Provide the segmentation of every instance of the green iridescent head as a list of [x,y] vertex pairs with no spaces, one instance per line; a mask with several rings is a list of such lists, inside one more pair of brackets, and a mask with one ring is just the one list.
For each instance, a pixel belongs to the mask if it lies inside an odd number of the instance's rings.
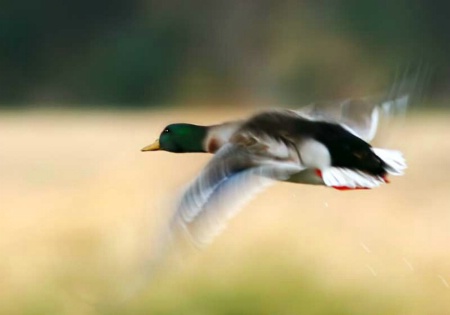
[[201,152],[206,152],[204,146],[204,142],[207,135],[207,131],[208,127],[182,123],[167,125],[161,133],[159,138],[152,144],[143,148],[141,151],[156,151],[160,150],[178,153]]

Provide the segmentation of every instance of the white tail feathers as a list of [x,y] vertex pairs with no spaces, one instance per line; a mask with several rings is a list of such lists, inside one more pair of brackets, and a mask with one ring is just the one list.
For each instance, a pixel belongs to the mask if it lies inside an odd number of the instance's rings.
[[404,157],[400,151],[392,150],[377,148],[372,148],[372,151],[384,161],[387,165],[386,170],[389,174],[398,176],[404,174],[404,171],[407,167]]
[[322,178],[326,186],[338,188],[339,187],[351,189],[358,189],[365,188],[369,189],[377,187],[386,181],[382,177],[374,176],[357,170],[353,170],[346,168],[333,167],[322,170]]
[[[321,171],[321,175],[325,185],[330,187],[351,189],[368,188],[368,189],[378,187],[380,184],[388,182],[386,178],[381,176],[375,176],[361,171],[348,169],[348,168],[331,167]],[[404,170],[407,167],[405,161],[401,152],[392,150],[376,148],[372,148],[372,151],[384,161],[386,165],[386,170],[388,174],[397,175],[402,175]]]

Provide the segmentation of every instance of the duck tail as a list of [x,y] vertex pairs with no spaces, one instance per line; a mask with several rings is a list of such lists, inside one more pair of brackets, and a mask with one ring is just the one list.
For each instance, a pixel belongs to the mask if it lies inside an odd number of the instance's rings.
[[381,158],[386,165],[385,168],[388,174],[399,176],[404,174],[404,171],[407,167],[403,154],[399,151],[395,150],[384,149],[378,148],[372,148],[372,151],[380,158]]
[[361,171],[353,169],[336,167],[331,167],[320,171],[318,175],[323,179],[325,186],[332,187],[338,190],[347,190],[370,189],[375,188],[386,181],[383,177],[371,175]]

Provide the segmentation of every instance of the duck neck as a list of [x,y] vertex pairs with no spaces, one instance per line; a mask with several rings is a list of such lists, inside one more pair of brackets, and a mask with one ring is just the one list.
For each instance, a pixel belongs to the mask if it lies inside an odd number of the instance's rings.
[[189,139],[185,140],[183,143],[184,148],[183,149],[184,152],[207,152],[204,145],[205,141],[205,140],[208,136],[210,128],[207,126],[191,125],[190,135]]
[[242,121],[234,121],[232,122],[226,122],[221,124],[209,126],[208,128],[207,135],[203,143],[204,150],[205,152],[214,153],[218,150],[225,144],[229,142],[232,136],[238,129],[242,125]]

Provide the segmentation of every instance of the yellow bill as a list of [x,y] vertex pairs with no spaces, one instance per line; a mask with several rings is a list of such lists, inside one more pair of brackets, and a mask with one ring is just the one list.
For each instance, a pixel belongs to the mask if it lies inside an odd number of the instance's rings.
[[142,152],[151,151],[156,151],[160,150],[160,145],[159,140],[158,138],[155,142],[150,145],[147,146],[141,149]]

